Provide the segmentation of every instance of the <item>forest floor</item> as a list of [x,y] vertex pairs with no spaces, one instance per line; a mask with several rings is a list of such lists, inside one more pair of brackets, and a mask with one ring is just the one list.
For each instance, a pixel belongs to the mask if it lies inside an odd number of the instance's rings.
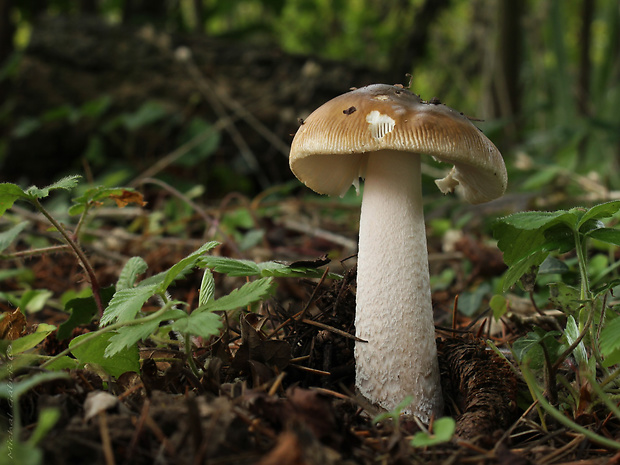
[[[508,464],[620,464],[620,456],[546,417],[533,401],[514,366],[488,349],[487,338],[510,358],[506,345],[530,330],[533,322],[545,326],[545,318],[506,318],[495,324],[487,311],[472,319],[451,311],[462,287],[502,272],[501,253],[472,236],[460,237],[453,252],[441,252],[441,245],[430,239],[432,268],[453,268],[459,277],[449,286],[433,294],[446,412],[456,419],[456,434],[432,445],[414,447],[411,440],[420,430],[419,424],[407,416],[376,417],[381,413],[354,393],[354,344],[355,280],[354,259],[347,259],[356,234],[349,232],[325,234],[326,229],[345,231],[342,225],[355,220],[356,209],[345,209],[340,225],[321,220],[320,228],[307,226],[308,205],[294,199],[280,203],[276,214],[254,216],[255,226],[265,232],[262,240],[242,254],[254,260],[286,260],[343,274],[343,279],[317,279],[279,278],[277,292],[253,312],[243,312],[238,323],[230,322],[221,336],[209,340],[195,339],[194,358],[202,376],[195,376],[180,345],[159,346],[149,340],[140,345],[141,373],[128,372],[114,379],[92,366],[70,371],[70,378],[41,384],[21,398],[20,409],[26,437],[34,431],[39,414],[45,407],[57,407],[61,417],[40,443],[45,464],[156,464],[364,464],[453,463]],[[166,269],[197,248],[201,240],[130,233],[109,221],[98,225],[98,237],[84,244],[101,283],[115,283],[124,260],[132,256],[144,257],[152,274]],[[76,259],[69,253],[53,253],[2,263],[2,268],[26,267],[33,271],[32,283],[56,296],[88,285]],[[28,315],[25,333],[42,323],[60,325],[68,316],[55,305],[50,304]],[[191,304],[196,302],[200,276],[191,274],[173,287],[174,298]],[[618,424],[591,411],[577,420],[609,437],[618,437]],[[68,340],[58,341],[52,333],[36,351],[52,356],[67,347]],[[239,280],[216,274],[216,293],[239,285]],[[236,245],[228,241],[215,250],[216,255],[234,255]],[[5,292],[19,289],[22,283],[10,279],[3,282]],[[35,367],[21,367],[14,378],[40,370]],[[74,335],[96,329],[93,323],[76,328]],[[188,218],[185,230],[196,230],[196,218]],[[343,258],[330,262],[323,258],[326,253]],[[35,227],[45,235],[42,222]],[[240,204],[253,205],[246,198]],[[4,312],[14,310],[2,304]],[[210,213],[221,217],[223,211]]]

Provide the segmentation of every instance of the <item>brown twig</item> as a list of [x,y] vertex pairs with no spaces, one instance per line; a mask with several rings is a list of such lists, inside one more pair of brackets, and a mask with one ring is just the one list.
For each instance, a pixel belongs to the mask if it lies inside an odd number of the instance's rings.
[[63,237],[67,243],[68,246],[74,251],[87,274],[90,282],[94,299],[99,313],[99,317],[103,316],[104,307],[100,295],[100,286],[94,271],[88,259],[79,245],[63,226],[46,210],[36,198],[33,198],[32,201],[36,208],[41,212]]

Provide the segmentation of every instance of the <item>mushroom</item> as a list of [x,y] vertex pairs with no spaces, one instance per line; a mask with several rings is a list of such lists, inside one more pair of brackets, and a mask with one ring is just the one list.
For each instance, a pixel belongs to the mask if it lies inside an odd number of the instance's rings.
[[443,399],[440,385],[431,297],[421,186],[421,154],[426,154],[441,162],[451,163],[453,167],[447,176],[435,182],[443,193],[452,192],[458,184],[465,199],[472,203],[486,202],[503,195],[508,180],[505,165],[497,148],[463,115],[435,101],[425,102],[402,86],[375,84],[340,95],[315,110],[300,126],[292,143],[289,160],[291,170],[307,187],[321,194],[344,195],[352,184],[358,189],[359,178],[365,179],[360,218],[355,326],[357,337],[365,341],[355,343],[356,387],[370,402],[391,411],[408,396],[413,396],[413,401],[403,412],[417,415],[424,423],[443,413]]

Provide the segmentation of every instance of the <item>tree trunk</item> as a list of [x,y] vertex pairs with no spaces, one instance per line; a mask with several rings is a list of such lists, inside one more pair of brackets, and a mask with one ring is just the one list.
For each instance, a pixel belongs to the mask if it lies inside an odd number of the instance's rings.
[[509,121],[506,127],[506,131],[509,141],[515,139],[518,133],[518,122],[517,118],[521,109],[520,105],[522,92],[520,79],[522,56],[522,44],[523,38],[521,21],[524,13],[524,0],[501,0],[498,7],[497,18],[498,36],[497,40],[498,46],[495,52],[496,61],[497,65],[492,82],[493,113],[495,118],[501,118]]

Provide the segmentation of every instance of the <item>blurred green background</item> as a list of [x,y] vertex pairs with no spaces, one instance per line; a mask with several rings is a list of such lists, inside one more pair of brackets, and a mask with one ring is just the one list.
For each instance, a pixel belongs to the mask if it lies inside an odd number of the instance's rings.
[[[292,180],[285,154],[298,121],[323,102],[353,87],[377,82],[406,83],[412,75],[411,90],[426,99],[433,97],[481,121],[477,123],[501,150],[508,164],[511,194],[536,196],[538,205],[600,201],[617,197],[620,149],[620,3],[616,0],[137,0],[0,0],[0,180],[23,183],[51,181],[57,174],[80,173],[92,182],[107,184],[132,183],[146,172],[186,189],[197,183],[204,185],[206,195],[220,199],[233,190],[251,195]],[[153,172],[153,165],[193,140],[194,146]]]

